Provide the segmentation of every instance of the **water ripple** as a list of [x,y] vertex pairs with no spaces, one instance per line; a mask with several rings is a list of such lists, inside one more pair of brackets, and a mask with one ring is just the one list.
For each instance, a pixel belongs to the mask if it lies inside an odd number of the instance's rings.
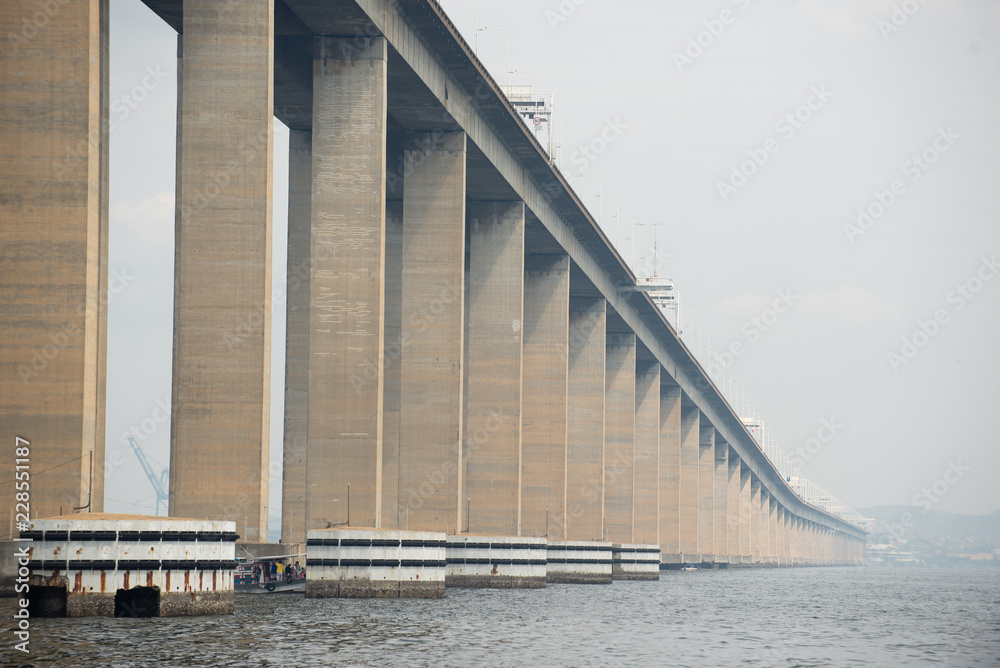
[[[542,590],[450,590],[444,600],[321,600],[285,595],[239,597],[236,614],[230,617],[32,620],[31,653],[26,661],[5,641],[1,666],[197,667],[204,666],[506,666],[513,665],[604,666],[612,665],[812,667],[1000,666],[1000,574],[987,572],[881,570],[877,569],[735,569],[693,573],[666,572],[657,583],[621,582],[608,586],[552,586]],[[0,615],[10,620],[14,601],[0,601]],[[8,622],[7,638],[14,638]]]

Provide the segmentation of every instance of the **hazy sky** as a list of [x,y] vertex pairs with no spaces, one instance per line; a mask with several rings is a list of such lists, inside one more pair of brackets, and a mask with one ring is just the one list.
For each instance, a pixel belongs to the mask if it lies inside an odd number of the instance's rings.
[[[561,170],[577,185],[584,165],[583,194],[596,216],[599,189],[604,194],[603,221],[613,239],[615,196],[620,209],[622,256],[632,260],[632,221],[640,270],[658,227],[660,272],[675,278],[686,319],[717,349],[736,349],[728,368],[788,453],[815,437],[826,440],[801,471],[853,507],[912,503],[952,512],[986,513],[1000,509],[995,473],[1000,467],[1000,449],[992,412],[1000,406],[1000,267],[994,260],[1000,252],[1000,169],[1000,4],[986,0],[841,0],[676,2],[587,0],[479,0],[479,26],[504,30],[509,38],[511,80],[554,95]],[[121,434],[136,424],[143,433],[145,451],[162,466],[168,462],[169,420],[158,421],[170,399],[176,79],[175,34],[136,0],[112,0],[111,266],[124,286],[110,306],[107,510],[152,512],[152,492]],[[283,290],[287,130],[275,123],[275,289]],[[272,390],[272,514],[280,502],[282,387]],[[503,32],[482,33],[478,54],[501,84],[508,56]],[[476,12],[473,0],[444,0],[443,5],[470,43],[475,42]],[[275,300],[273,379],[283,379],[284,303]]]

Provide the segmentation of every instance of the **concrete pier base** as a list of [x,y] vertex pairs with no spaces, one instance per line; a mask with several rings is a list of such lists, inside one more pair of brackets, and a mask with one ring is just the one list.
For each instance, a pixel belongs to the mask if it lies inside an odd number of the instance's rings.
[[390,531],[368,528],[344,528],[308,531],[306,544],[307,554],[306,563],[308,575],[305,594],[307,598],[443,598],[445,586],[445,534],[436,532]]
[[549,540],[547,550],[547,569],[546,578],[548,583],[575,584],[610,584],[612,580],[612,543],[597,541],[561,541]]
[[232,614],[234,609],[233,573],[235,566],[235,523],[126,515],[92,514],[36,520],[21,534],[22,544],[28,553],[29,585],[28,599],[32,616],[69,617],[99,616],[138,617]]
[[659,580],[660,552],[658,547],[640,544],[613,544],[612,549],[612,580]]
[[546,584],[547,540],[540,537],[503,537],[462,535],[447,537],[446,559],[447,563],[445,581],[446,587],[493,588],[543,588]]

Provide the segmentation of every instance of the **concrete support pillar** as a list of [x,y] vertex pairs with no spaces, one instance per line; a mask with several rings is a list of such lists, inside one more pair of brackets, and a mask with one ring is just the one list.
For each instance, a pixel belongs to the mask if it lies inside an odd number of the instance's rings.
[[309,391],[307,494],[307,529],[323,529],[347,522],[355,526],[376,527],[381,526],[385,270],[385,207],[387,44],[384,38],[373,38],[360,48],[352,39],[316,37],[314,47],[313,88],[312,259],[310,288]]
[[784,557],[786,565],[792,565],[794,560],[793,545],[793,537],[792,514],[786,509],[782,508],[783,517],[782,519],[783,549]]
[[714,563],[716,550],[714,521],[715,509],[715,443],[716,431],[705,415],[701,415],[699,429],[699,464],[698,527],[699,551],[703,562]]
[[386,529],[400,529],[398,481],[399,477],[400,391],[401,364],[403,352],[402,325],[404,314],[402,297],[403,243],[403,204],[405,167],[404,162],[404,132],[387,133],[386,170],[385,238],[383,334],[384,342],[383,362],[382,479],[381,528]]
[[661,369],[658,361],[637,367],[635,391],[635,451],[633,523],[634,527],[633,541],[638,544],[655,545],[659,543],[658,524],[659,502],[660,397]]
[[789,522],[790,526],[789,537],[790,546],[789,547],[791,563],[794,565],[801,565],[801,550],[800,527],[799,517],[790,514]]
[[[401,529],[398,498],[400,427],[400,388],[401,366],[403,351],[402,327],[404,306],[402,300],[403,234],[403,215],[402,184],[400,180],[397,193],[387,184],[387,197],[398,196],[398,199],[386,199],[385,250],[385,285],[383,383],[382,490],[382,529]],[[389,164],[399,164],[389,155]]]
[[404,343],[400,373],[400,432],[398,478],[398,523],[403,529],[457,533],[466,527],[459,527],[461,441],[463,430],[464,310],[466,137],[464,133],[406,133],[403,159],[408,168],[404,182],[403,223],[402,292],[403,316],[401,339]]
[[787,557],[785,546],[785,524],[784,509],[779,503],[776,508],[775,516],[776,540],[776,555],[778,559],[778,563],[782,565],[787,565],[786,557]]
[[773,564],[781,564],[781,554],[778,545],[779,539],[778,514],[778,504],[777,499],[773,496],[769,496],[769,507],[767,508],[768,518],[768,538],[770,561]]
[[768,565],[771,561],[771,556],[769,536],[770,534],[769,501],[770,495],[766,488],[761,485],[760,496],[760,505],[756,509],[759,515],[760,539],[760,562]]
[[728,497],[729,479],[728,462],[729,444],[716,432],[715,437],[714,472],[714,522],[715,562],[724,563],[729,563],[728,528]]
[[235,522],[242,541],[267,541],[269,444],[271,319],[271,231],[273,88],[273,0],[250,0],[230,6],[222,23],[215,0],[185,0],[183,7],[182,63],[179,67],[175,251],[174,330],[170,471],[170,515]]
[[681,563],[679,535],[680,482],[681,402],[682,393],[679,387],[673,384],[669,376],[663,374],[661,378],[660,405],[659,537],[661,552],[661,563]]
[[775,498],[772,511],[773,526],[772,524],[773,541],[774,563],[784,566],[783,533],[783,525],[782,508]]
[[760,523],[761,493],[761,487],[760,480],[755,475],[751,475],[751,493],[750,506],[748,510],[749,514],[751,538],[750,550],[752,563],[760,563],[762,555],[761,544],[761,536],[762,528]]
[[522,366],[525,206],[519,202],[471,202],[469,213],[469,277],[468,384],[466,389],[465,496],[468,504],[459,510],[469,532],[500,536],[518,536],[520,532]]
[[605,409],[604,503],[605,525],[605,540],[617,543],[633,543],[633,514],[635,439],[635,411],[636,407],[635,378],[636,341],[634,334],[608,333],[606,342]]
[[743,563],[752,563],[752,552],[751,543],[752,539],[751,514],[751,472],[747,463],[741,460],[740,467],[739,509],[740,551]]
[[730,563],[742,563],[740,543],[740,462],[738,454],[730,447],[728,451],[727,515],[727,545]]
[[[0,32],[3,36],[0,129],[0,312],[0,398],[0,436],[5,448],[0,470],[4,481],[15,480],[16,447],[28,447],[32,472],[50,469],[37,485],[31,484],[30,519],[53,516],[89,504],[90,511],[103,511],[104,483],[106,342],[108,279],[108,0],[86,0],[48,4],[30,0],[10,0],[0,3]],[[0,502],[5,535],[15,516],[15,492],[11,484]]]
[[700,410],[686,396],[682,394],[681,435],[680,500],[680,546],[683,561],[700,561],[699,526],[700,428]]
[[806,564],[810,564],[814,563],[814,530],[811,522],[803,521],[803,533],[804,539],[803,560]]
[[566,539],[566,513],[567,435],[569,336],[569,257],[564,255],[540,256],[528,255],[525,260],[523,347],[521,517],[521,534],[527,536],[546,536],[552,539]]
[[312,170],[311,131],[289,130],[288,228],[287,251],[285,369],[281,540],[283,544],[304,543],[306,539],[306,490],[309,372],[310,282],[311,260],[311,216]]
[[603,488],[606,349],[606,301],[602,298],[574,298],[570,298],[569,317],[568,420],[567,453],[567,495],[566,538],[570,540],[601,540],[604,535],[604,486]]

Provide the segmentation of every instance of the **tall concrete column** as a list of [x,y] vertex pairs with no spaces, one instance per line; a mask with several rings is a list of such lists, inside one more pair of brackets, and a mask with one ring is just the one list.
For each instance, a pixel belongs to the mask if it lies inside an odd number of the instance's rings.
[[[34,0],[10,0],[0,3],[0,71],[0,101],[0,267],[0,369],[0,429],[5,455],[0,460],[2,480],[14,480],[18,446],[28,449],[32,473],[48,469],[40,485],[31,484],[30,518],[55,516],[88,505],[93,512],[103,511],[108,255],[108,0],[80,0],[70,3],[40,3]],[[4,535],[16,531],[14,485],[9,485],[1,501]]]
[[800,564],[808,564],[810,560],[809,531],[808,523],[799,517],[798,523],[799,527],[798,532],[798,551]]
[[403,343],[400,376],[399,511],[399,526],[412,530],[443,531],[454,534],[465,528],[459,526],[459,503],[461,444],[463,429],[466,143],[465,133],[406,133],[403,215],[402,302],[404,310],[401,335]]
[[655,545],[659,542],[658,524],[659,502],[660,397],[661,369],[659,362],[637,365],[635,388],[635,450],[633,528],[633,541],[637,543]]
[[806,523],[803,519],[796,517],[797,528],[796,533],[796,548],[797,560],[800,565],[808,562],[808,553],[807,536]]
[[269,444],[271,319],[271,232],[273,88],[273,0],[250,0],[229,6],[222,22],[215,0],[184,0],[183,9],[182,61],[178,99],[178,153],[175,240],[174,331],[170,471],[170,515],[235,521],[242,540],[255,543],[267,541]]
[[781,564],[781,551],[779,547],[778,505],[777,499],[772,495],[769,499],[768,517],[769,531],[769,550],[772,564]]
[[774,553],[775,563],[781,564],[785,564],[785,546],[784,519],[781,513],[781,507],[777,499],[771,498],[771,518],[773,523],[771,526],[771,534],[772,552]]
[[[386,199],[385,283],[384,337],[383,378],[382,499],[382,528],[399,528],[398,499],[400,426],[400,391],[401,357],[403,353],[402,329],[403,311],[402,294],[403,214],[402,188],[400,183],[398,199]],[[394,195],[392,188],[387,187],[387,198]]]
[[553,539],[564,539],[566,534],[567,435],[569,336],[569,298],[570,290],[569,257],[565,255],[543,256],[528,255],[525,260],[522,391],[522,446],[521,533],[527,536],[547,536]]
[[739,510],[740,540],[740,551],[743,563],[752,562],[750,509],[751,505],[751,472],[747,463],[741,460],[740,467]]
[[522,426],[522,370],[525,206],[519,202],[471,202],[469,210],[469,315],[465,434],[465,495],[468,504],[459,511],[469,532],[500,536],[515,536],[520,534]]
[[788,542],[790,563],[798,566],[801,562],[801,556],[799,552],[799,524],[798,517],[790,513],[787,521],[789,528],[788,535]]
[[715,437],[714,478],[714,525],[715,547],[715,562],[720,563],[729,563],[728,528],[728,493],[729,483],[728,460],[729,444],[716,432]]
[[728,451],[727,528],[727,545],[731,563],[742,563],[740,535],[740,462],[739,457],[735,450],[730,447]]
[[778,564],[787,565],[786,531],[785,512],[784,508],[779,504],[776,509],[776,532],[777,536],[776,551],[778,558]]
[[403,314],[402,291],[403,237],[404,153],[404,132],[389,132],[387,136],[386,161],[385,264],[384,278],[385,284],[383,376],[382,484],[381,527],[385,529],[399,529],[398,509],[400,392],[401,359],[403,352],[402,328]]
[[310,301],[312,168],[311,131],[289,130],[288,228],[287,249],[285,370],[281,540],[283,544],[304,543],[306,538],[306,483],[309,381],[309,339]]
[[816,560],[815,553],[815,530],[812,522],[807,521],[803,521],[803,530],[805,543],[804,554],[804,561],[808,564],[814,564]]
[[762,554],[761,547],[761,530],[760,519],[761,497],[761,485],[759,479],[756,475],[751,475],[751,491],[750,506],[748,510],[750,516],[751,544],[750,548],[752,563],[760,563]]
[[380,526],[382,495],[383,364],[385,281],[385,207],[387,44],[384,38],[372,38],[362,44],[353,39],[317,37],[314,42],[313,85],[312,241],[307,492],[308,529],[320,529],[347,522],[356,526]]
[[794,562],[795,553],[792,550],[792,515],[786,508],[782,508],[782,524],[781,529],[784,539],[785,564],[791,566]]
[[694,403],[682,394],[681,435],[680,498],[680,548],[684,561],[700,561],[699,546],[699,492],[700,464],[700,411]]
[[698,511],[699,525],[699,551],[703,562],[713,563],[715,559],[715,530],[714,526],[715,504],[714,494],[715,490],[715,440],[716,434],[714,426],[709,422],[706,416],[700,415],[699,456],[699,495],[698,499],[699,507]]
[[602,298],[574,298],[570,298],[569,327],[567,494],[566,538],[573,540],[598,540],[604,537],[603,463],[604,457],[606,301]]
[[783,533],[782,508],[775,498],[772,507],[772,534],[774,559],[773,563],[780,565],[784,565],[783,545]]
[[770,495],[768,491],[765,487],[761,486],[760,501],[760,505],[756,510],[759,515],[760,537],[760,548],[761,562],[767,564],[771,562],[771,555],[769,538],[770,534],[769,511],[769,501]]
[[809,543],[809,561],[813,564],[817,564],[820,559],[818,537],[819,539],[819,534],[818,527],[812,522],[808,523]]
[[682,393],[680,387],[673,384],[673,379],[664,374],[661,378],[660,410],[659,533],[661,553],[661,563],[678,563],[682,561],[679,538],[680,532],[680,487],[681,399]]
[[605,405],[604,509],[605,517],[605,539],[617,543],[633,543],[633,512],[636,402],[635,383],[636,342],[634,334],[607,333],[606,344]]

